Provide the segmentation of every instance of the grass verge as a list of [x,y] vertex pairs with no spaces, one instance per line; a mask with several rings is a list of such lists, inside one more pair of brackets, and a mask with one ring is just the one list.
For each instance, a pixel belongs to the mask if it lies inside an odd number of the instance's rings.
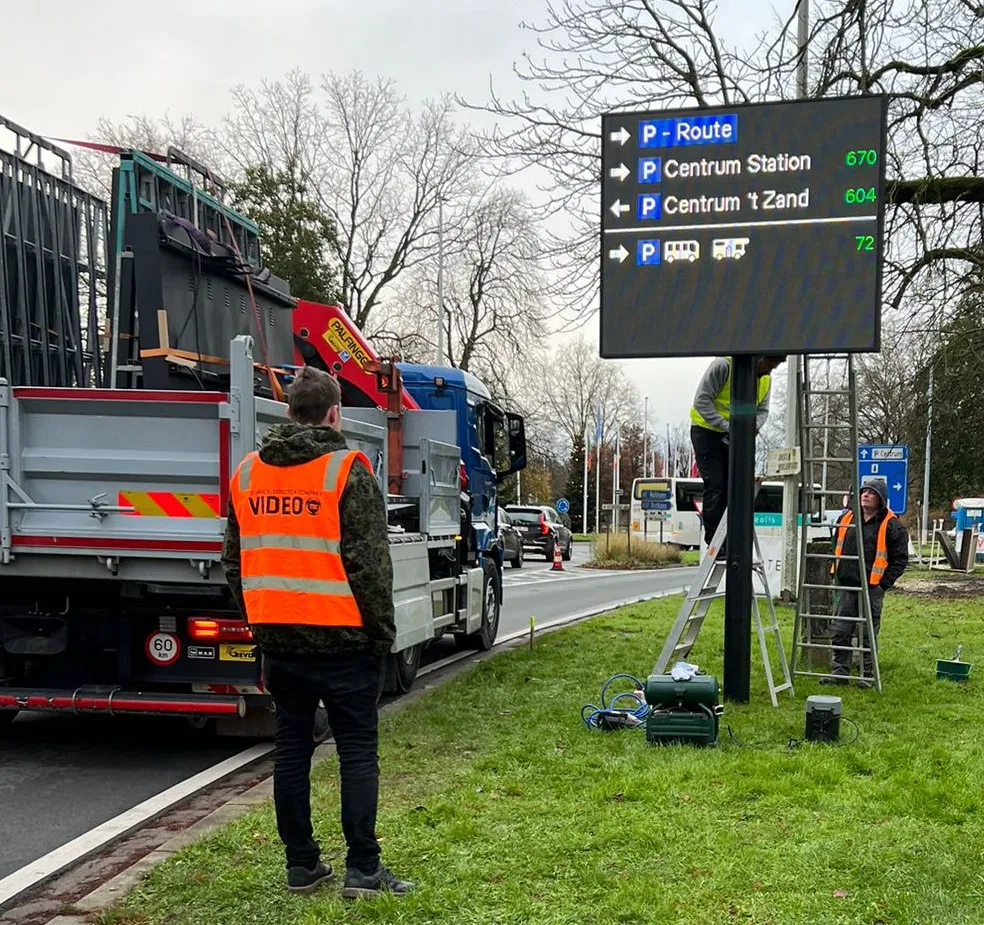
[[[984,651],[984,598],[941,602],[892,594],[887,599],[881,641],[885,693],[838,687],[846,716],[859,723],[859,738],[845,722],[840,745],[789,744],[802,735],[805,696],[832,690],[798,678],[796,701],[770,707],[756,653],[751,705],[727,708],[718,748],[650,747],[641,732],[588,733],[578,715],[583,702],[596,702],[604,679],[623,670],[644,678],[676,613],[676,599],[638,605],[553,634],[476,667],[382,723],[380,833],[386,862],[400,875],[418,881],[411,897],[344,904],[335,885],[307,898],[285,893],[281,851],[271,807],[262,807],[165,862],[121,906],[101,915],[100,925],[289,925],[380,923],[407,925],[635,925],[640,922],[726,925],[980,925],[984,920],[984,835],[980,781],[984,741],[975,722],[984,702],[978,677],[963,686],[934,680],[935,659],[962,643],[970,661]],[[315,823],[327,856],[338,865],[341,854],[335,765],[328,762],[314,774]],[[708,619],[692,658],[720,677],[723,621],[719,604]],[[792,614],[780,612],[788,634]],[[744,746],[727,734],[729,723]]]
[[612,569],[648,569],[675,566],[680,564],[681,556],[679,548],[671,545],[634,540],[630,544],[626,534],[602,534],[594,538],[592,545],[592,558],[585,567]]

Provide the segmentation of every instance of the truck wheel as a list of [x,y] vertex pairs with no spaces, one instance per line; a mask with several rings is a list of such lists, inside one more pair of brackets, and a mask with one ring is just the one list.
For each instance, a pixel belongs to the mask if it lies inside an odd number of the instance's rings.
[[417,644],[399,652],[388,654],[386,661],[386,673],[385,690],[401,694],[409,691],[416,677],[420,664],[422,652],[422,644]]
[[486,561],[484,568],[483,603],[482,623],[478,632],[466,638],[471,647],[484,651],[491,649],[495,642],[499,629],[501,605],[498,576],[498,572],[494,563]]
[[571,561],[572,557],[573,547],[573,541],[574,540],[570,539],[567,544],[566,548],[562,551],[562,557],[563,561]]
[[520,547],[515,558],[510,563],[512,568],[519,569],[523,568],[524,560],[524,551],[522,547]]

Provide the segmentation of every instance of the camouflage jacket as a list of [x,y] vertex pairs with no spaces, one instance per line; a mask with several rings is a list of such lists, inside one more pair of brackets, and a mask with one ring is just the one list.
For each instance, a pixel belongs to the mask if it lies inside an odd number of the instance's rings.
[[[350,473],[340,501],[341,542],[340,553],[349,583],[363,619],[363,628],[318,627],[294,625],[253,625],[254,637],[262,650],[270,655],[310,657],[326,654],[366,651],[381,655],[389,652],[395,637],[392,564],[389,551],[385,502],[378,484],[363,465],[354,465]],[[312,427],[289,423],[272,427],[266,435],[259,451],[261,461],[270,465],[287,467],[308,462],[327,453],[348,449],[344,437],[329,427]],[[222,560],[228,584],[244,616],[246,612],[242,590],[239,525],[230,502]]]

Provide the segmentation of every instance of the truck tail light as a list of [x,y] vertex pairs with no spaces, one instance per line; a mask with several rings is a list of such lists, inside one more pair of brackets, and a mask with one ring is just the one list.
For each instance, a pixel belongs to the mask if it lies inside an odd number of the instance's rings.
[[545,515],[541,513],[540,520],[541,534],[545,536],[549,534],[550,530],[547,523]]
[[231,619],[197,618],[189,618],[188,625],[188,632],[190,637],[197,641],[227,642],[248,641],[252,640],[253,636],[248,624],[241,620]]

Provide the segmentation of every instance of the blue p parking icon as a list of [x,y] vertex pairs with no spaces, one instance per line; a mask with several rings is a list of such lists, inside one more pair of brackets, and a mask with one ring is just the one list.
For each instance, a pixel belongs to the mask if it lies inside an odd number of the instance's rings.
[[638,181],[640,184],[661,183],[661,157],[647,157],[638,159]]
[[639,194],[637,197],[637,220],[659,220],[661,217],[661,194]]
[[661,264],[661,254],[660,241],[656,239],[654,240],[641,240],[637,241],[637,266],[656,266]]

